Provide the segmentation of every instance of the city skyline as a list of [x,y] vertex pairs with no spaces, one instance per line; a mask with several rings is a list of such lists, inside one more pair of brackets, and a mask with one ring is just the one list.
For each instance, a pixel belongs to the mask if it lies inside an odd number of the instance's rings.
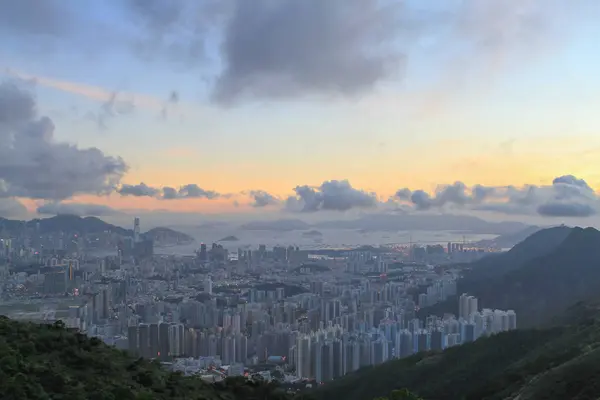
[[71,211],[90,215],[145,212],[270,215],[271,219],[291,213],[302,218],[319,210],[319,218],[335,219],[366,212],[466,212],[488,217],[598,224],[600,176],[592,166],[600,151],[599,120],[594,112],[600,81],[594,74],[600,62],[593,49],[600,4],[586,0],[575,3],[531,0],[508,6],[503,1],[361,1],[332,3],[281,1],[277,7],[261,2],[251,9],[238,1],[206,2],[152,2],[153,7],[134,2],[48,2],[32,11],[25,2],[2,4],[1,31],[6,44],[0,51],[0,136],[24,139],[0,148],[1,216],[46,215]]

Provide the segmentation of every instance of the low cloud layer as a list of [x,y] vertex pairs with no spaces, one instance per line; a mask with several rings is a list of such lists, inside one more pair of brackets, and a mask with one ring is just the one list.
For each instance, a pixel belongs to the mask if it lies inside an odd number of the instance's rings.
[[66,215],[89,216],[101,217],[106,216],[112,216],[120,214],[120,212],[108,206],[96,204],[76,203],[48,202],[38,207],[36,211],[38,214],[45,215]]
[[142,182],[142,183],[136,185],[124,184],[116,191],[123,196],[146,197],[150,197],[167,200],[203,198],[211,200],[224,196],[223,195],[214,191],[203,189],[196,184],[189,184],[176,188],[167,186],[160,188],[151,187]]
[[38,115],[34,95],[13,82],[0,83],[0,197],[22,197],[36,199],[61,200],[80,194],[103,194],[113,192],[128,169],[126,163],[119,157],[108,156],[97,148],[83,148],[55,140],[54,135],[55,125],[50,118]]
[[372,208],[377,206],[378,202],[376,194],[353,188],[348,180],[332,180],[323,182],[319,187],[311,187],[306,185],[298,186],[294,189],[295,195],[287,198],[285,206],[288,211],[312,212],[323,211],[347,211],[354,208]]
[[589,217],[600,211],[600,197],[586,182],[571,175],[564,175],[554,179],[551,185],[544,186],[534,185],[526,185],[521,187],[509,186],[493,186],[475,185],[469,188],[462,182],[446,185],[439,185],[433,193],[429,193],[424,190],[412,190],[405,188],[398,190],[393,198],[397,202],[411,204],[416,211],[452,208],[464,208],[476,211],[488,211],[508,214],[539,215],[549,217]]

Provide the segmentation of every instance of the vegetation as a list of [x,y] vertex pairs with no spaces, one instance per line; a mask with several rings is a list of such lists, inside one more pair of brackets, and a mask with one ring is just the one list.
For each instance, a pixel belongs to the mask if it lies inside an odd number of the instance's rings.
[[581,319],[569,317],[571,325],[546,329],[510,331],[440,352],[420,353],[405,359],[391,361],[378,366],[362,369],[339,380],[327,383],[314,392],[317,399],[342,398],[346,400],[367,400],[377,396],[385,396],[392,391],[401,388],[406,388],[424,399],[449,400],[495,400],[508,399],[531,400],[539,399],[552,400],[574,400],[597,399],[600,388],[600,321],[597,317],[599,306],[580,304],[570,311]]
[[179,373],[170,372],[162,368],[159,363],[132,358],[126,353],[104,345],[100,340],[66,330],[61,321],[50,326],[16,322],[0,316],[0,398],[4,400],[28,399],[95,400],[158,400],[163,399],[242,400],[286,400],[292,397],[270,383],[248,381],[242,378],[231,379],[215,384],[206,383],[198,377],[186,377]]
[[395,390],[391,392],[389,396],[383,397],[379,397],[373,400],[423,400],[412,393],[406,389],[401,389],[403,390]]

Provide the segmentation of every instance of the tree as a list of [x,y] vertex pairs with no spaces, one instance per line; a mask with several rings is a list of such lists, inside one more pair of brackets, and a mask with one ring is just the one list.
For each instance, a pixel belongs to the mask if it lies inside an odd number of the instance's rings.
[[400,390],[396,390],[392,391],[388,397],[380,397],[374,400],[424,400],[412,393],[406,389],[402,389]]

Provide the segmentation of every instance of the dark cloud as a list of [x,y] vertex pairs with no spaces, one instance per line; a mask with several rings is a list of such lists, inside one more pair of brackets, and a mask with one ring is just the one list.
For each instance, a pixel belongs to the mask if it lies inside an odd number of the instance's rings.
[[124,184],[116,191],[124,196],[149,197],[153,197],[166,200],[183,199],[198,198],[215,199],[224,196],[217,192],[203,189],[196,184],[189,184],[182,186],[178,189],[166,186],[161,188],[157,188],[149,186],[142,182],[142,183],[135,185]]
[[217,101],[226,103],[247,95],[262,97],[285,97],[298,95],[326,93],[352,95],[371,89],[377,82],[399,69],[402,56],[396,51],[391,51],[388,45],[394,40],[400,24],[396,18],[397,10],[395,6],[382,7],[380,2],[373,0],[283,0],[279,1],[259,0],[252,1],[236,0],[233,13],[225,29],[223,49],[223,57],[226,67],[217,82],[215,96]]
[[220,194],[214,191],[205,190],[201,188],[195,184],[189,184],[181,187],[177,190],[173,188],[169,187],[163,187],[163,198],[167,200],[174,199],[204,198],[209,199],[215,199],[221,196]]
[[276,205],[280,203],[280,200],[276,197],[265,191],[259,190],[254,190],[249,192],[249,194],[253,199],[252,206],[258,208],[266,207],[267,206]]
[[73,26],[72,22],[76,20],[71,9],[67,6],[68,1],[62,0],[46,0],[42,1],[36,0],[0,0],[0,32],[15,32],[21,35],[46,36],[62,36],[68,34]]
[[526,185],[522,187],[510,186],[502,186],[496,187],[477,185],[469,188],[463,182],[457,182],[451,185],[439,185],[434,194],[430,194],[423,190],[411,190],[404,188],[397,191],[394,197],[400,203],[411,203],[416,210],[429,210],[435,208],[453,207],[464,208],[479,211],[488,211],[509,214],[538,214],[544,216],[571,217],[583,217],[593,215],[600,207],[600,198],[586,182],[571,175],[564,175],[554,179],[551,185],[546,186]]
[[130,17],[129,21],[138,29],[138,34],[131,38],[132,48],[136,54],[145,60],[159,59],[189,67],[195,66],[208,61],[206,46],[207,37],[211,30],[220,26],[231,3],[227,0],[125,0],[126,15]]
[[368,208],[375,207],[378,203],[376,195],[352,187],[350,183],[346,180],[333,180],[326,181],[320,186],[316,188],[305,185],[301,186],[297,186],[294,190],[297,195],[289,197],[286,201],[286,208],[290,211],[315,212],[320,210],[339,211],[346,211],[355,208]]
[[95,217],[110,216],[120,214],[120,212],[108,206],[96,204],[74,203],[53,202],[49,202],[42,205],[37,208],[37,213],[47,215],[66,215],[89,216],[97,216]]
[[538,214],[543,216],[556,217],[588,217],[596,214],[596,210],[592,206],[588,204],[574,203],[548,203],[540,205],[537,209]]
[[[288,98],[312,94],[352,96],[371,90],[377,83],[403,70],[406,53],[417,44],[428,41],[436,52],[457,45],[461,48],[459,58],[440,65],[440,85],[454,88],[470,74],[483,70],[486,78],[509,65],[519,65],[541,51],[554,50],[567,39],[572,24],[580,22],[574,17],[598,15],[597,0],[581,0],[576,5],[559,0],[530,0],[508,5],[505,0],[471,0],[430,2],[422,8],[418,2],[367,0],[129,0],[101,2],[116,17],[105,23],[85,1],[69,0],[0,0],[0,33],[36,45],[40,39],[53,38],[76,54],[95,55],[126,49],[144,60],[155,60],[178,66],[198,68],[198,77],[217,71],[211,78],[214,87],[213,98],[222,105],[245,98]],[[220,59],[214,59],[212,46],[221,50]],[[53,46],[38,45],[45,49]]]
[[55,125],[50,118],[37,115],[35,99],[31,93],[11,82],[0,83],[0,178],[4,183],[3,197],[24,197],[38,199],[65,199],[81,193],[99,194],[112,192],[128,168],[121,158],[108,156],[96,148],[81,149],[75,145],[55,141],[54,136]]
[[124,184],[119,188],[117,190],[118,193],[124,196],[145,197],[155,197],[161,193],[160,189],[157,189],[149,186],[142,182],[136,185]]

